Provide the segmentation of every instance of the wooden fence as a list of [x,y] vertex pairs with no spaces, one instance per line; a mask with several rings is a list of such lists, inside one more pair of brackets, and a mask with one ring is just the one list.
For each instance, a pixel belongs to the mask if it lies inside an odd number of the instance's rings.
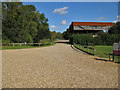
[[3,46],[17,46],[15,45],[24,46],[22,45],[26,46],[24,45],[28,46],[26,45],[31,46],[36,45],[40,46],[44,44],[41,43],[2,43]]
[[[92,47],[79,44],[75,44],[73,45],[78,49],[82,50],[82,51],[92,55],[95,55],[96,49],[92,46],[90,46]],[[78,47],[76,47],[76,45],[80,46]],[[92,52],[89,51],[92,50]],[[86,49],[87,49],[87,50],[86,51]]]

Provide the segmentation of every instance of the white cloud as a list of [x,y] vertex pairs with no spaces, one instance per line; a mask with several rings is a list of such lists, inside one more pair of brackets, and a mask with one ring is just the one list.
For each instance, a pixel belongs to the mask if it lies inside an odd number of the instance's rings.
[[64,25],[66,24],[66,20],[62,20],[61,24]]
[[53,11],[53,13],[57,13],[63,15],[67,13],[68,13],[68,11],[64,11],[70,7],[64,7],[62,8],[58,8]]
[[100,18],[95,18],[95,20],[99,21],[107,19],[104,17],[98,17]]
[[54,30],[56,29],[56,26],[55,25],[51,25],[51,29]]
[[117,23],[119,21],[114,20],[113,23]]

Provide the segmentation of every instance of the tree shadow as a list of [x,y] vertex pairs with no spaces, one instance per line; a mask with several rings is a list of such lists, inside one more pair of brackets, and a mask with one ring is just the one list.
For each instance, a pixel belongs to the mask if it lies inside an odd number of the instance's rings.
[[55,43],[59,43],[70,44],[69,40],[57,40],[59,41],[55,41]]

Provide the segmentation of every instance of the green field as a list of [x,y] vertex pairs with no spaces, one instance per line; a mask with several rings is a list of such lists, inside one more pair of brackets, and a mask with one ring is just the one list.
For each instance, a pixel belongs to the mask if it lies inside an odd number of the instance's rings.
[[102,57],[109,58],[109,56],[105,54],[113,53],[113,46],[95,46],[96,51],[95,54],[97,56]]
[[[109,58],[109,55],[107,54],[111,53],[112,55],[113,51],[113,46],[96,46],[92,48],[96,49],[95,52],[95,56],[97,56],[103,58]],[[82,46],[78,45],[74,45],[75,47],[83,50],[83,51],[87,51],[87,48],[83,48]],[[119,56],[115,56],[115,62],[120,62],[120,56],[118,57]],[[92,49],[91,51],[90,49],[89,53],[94,54]],[[112,58],[112,57],[111,56],[111,58]],[[119,59],[119,60],[118,61],[118,59]]]
[[[14,46],[2,46],[2,50],[8,50],[15,49],[19,49],[32,48],[37,48],[42,47],[51,46],[55,44],[55,42],[52,42],[52,44],[40,46],[18,46],[20,45]],[[1,48],[0,47],[0,49],[1,49]]]

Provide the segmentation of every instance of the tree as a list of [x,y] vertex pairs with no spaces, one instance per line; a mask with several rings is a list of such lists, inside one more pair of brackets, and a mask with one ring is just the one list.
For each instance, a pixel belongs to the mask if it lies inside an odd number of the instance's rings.
[[62,33],[58,32],[57,31],[56,39],[63,39],[63,37]]
[[3,41],[5,36],[6,38],[4,39],[8,38],[10,41],[14,41],[12,40],[16,41],[16,37],[15,39],[17,32],[17,22],[16,21],[18,13],[16,12],[18,12],[18,8],[23,5],[22,4],[21,2],[16,3],[18,2],[4,2],[6,3],[2,3],[3,9],[2,7],[3,12],[2,19],[2,23],[3,27],[2,25],[3,37]]
[[3,29],[2,27],[3,35],[3,40],[7,40],[11,42],[16,42],[14,43],[19,42],[19,43],[22,42],[38,42],[42,39],[47,38],[45,39],[50,38],[49,24],[46,22],[48,22],[48,18],[45,17],[44,13],[40,14],[38,10],[37,12],[36,9],[34,5],[22,5],[22,2],[4,2],[2,3],[3,9],[2,7],[3,13],[2,19],[3,23],[2,21]]
[[52,31],[51,34],[51,40],[55,40],[57,35],[58,34],[54,31]]
[[63,33],[63,38],[67,40],[69,39],[71,35],[69,31],[69,29],[68,29],[64,32]]
[[113,34],[120,34],[120,22],[116,22],[118,23],[114,24],[114,26],[113,26],[109,29],[108,33]]

